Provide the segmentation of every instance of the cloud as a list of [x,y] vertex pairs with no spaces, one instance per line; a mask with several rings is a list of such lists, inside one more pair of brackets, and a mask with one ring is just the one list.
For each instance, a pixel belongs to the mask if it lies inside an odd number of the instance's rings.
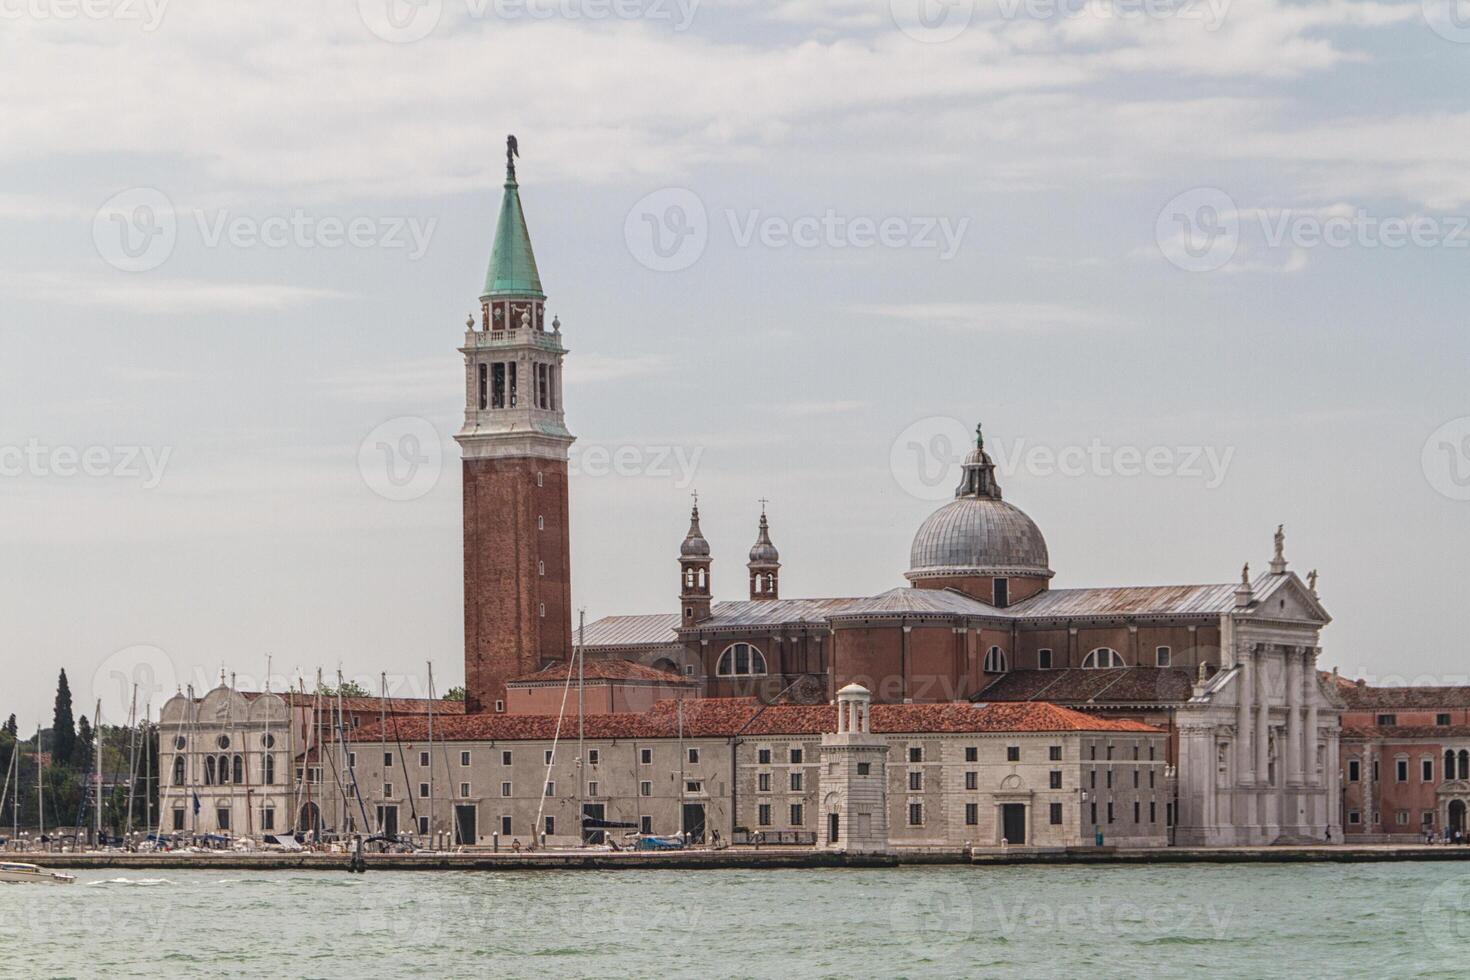
[[169,314],[253,310],[281,310],[329,299],[342,298],[343,294],[331,290],[269,283],[230,283],[183,279],[161,279],[150,275],[130,277],[120,273],[117,278],[91,278],[67,274],[45,273],[0,273],[0,284],[10,296],[22,296],[49,304],[100,306],[131,312]]

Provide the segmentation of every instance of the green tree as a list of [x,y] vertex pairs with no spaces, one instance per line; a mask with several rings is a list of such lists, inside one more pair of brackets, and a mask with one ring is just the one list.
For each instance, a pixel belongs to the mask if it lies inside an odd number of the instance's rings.
[[348,680],[344,682],[339,688],[337,693],[344,697],[370,697],[368,691],[355,681]]
[[16,715],[13,712],[0,730],[14,739],[18,739],[18,724]]
[[81,771],[87,771],[92,765],[94,757],[94,741],[96,734],[86,716],[82,714],[78,723],[76,743],[74,749],[74,755],[71,762],[74,767]]
[[450,701],[465,702],[467,695],[465,687],[461,686],[457,686],[451,688],[444,696],[444,700]]
[[52,757],[55,763],[70,764],[75,750],[76,736],[76,728],[73,713],[72,698],[66,673],[64,669],[60,671],[54,709],[54,716],[52,736]]

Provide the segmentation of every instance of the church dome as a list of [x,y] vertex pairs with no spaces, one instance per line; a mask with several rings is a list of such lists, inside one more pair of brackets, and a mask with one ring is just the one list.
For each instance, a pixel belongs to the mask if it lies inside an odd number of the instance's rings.
[[779,563],[779,553],[769,535],[769,524],[766,516],[763,512],[759,520],[758,539],[749,552],[749,563],[753,565]]
[[708,558],[711,553],[710,545],[704,537],[700,528],[697,502],[693,507],[691,513],[691,524],[687,535],[681,545],[680,552],[681,558]]
[[956,499],[939,508],[922,524],[912,542],[909,580],[951,576],[1028,576],[1051,578],[1048,549],[1040,529],[1022,510],[1004,501],[994,475],[994,465],[986,452],[977,426],[977,445],[964,460],[962,481],[956,492]]

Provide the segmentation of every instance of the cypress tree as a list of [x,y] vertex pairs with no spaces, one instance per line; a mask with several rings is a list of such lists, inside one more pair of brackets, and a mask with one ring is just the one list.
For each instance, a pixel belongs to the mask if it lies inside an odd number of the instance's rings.
[[16,715],[13,712],[0,730],[14,739],[18,738],[18,724]]
[[54,710],[52,738],[52,764],[69,765],[75,752],[76,733],[71,694],[67,677],[64,669],[60,671]]
[[90,767],[93,761],[93,754],[95,733],[86,716],[81,715],[78,724],[77,739],[72,762],[75,768],[85,771]]

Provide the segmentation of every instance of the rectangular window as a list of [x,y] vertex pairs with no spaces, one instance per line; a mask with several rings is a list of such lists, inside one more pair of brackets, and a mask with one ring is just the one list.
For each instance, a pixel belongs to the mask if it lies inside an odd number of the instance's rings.
[[262,829],[268,831],[273,831],[275,828],[275,809],[267,807],[262,812]]
[[908,806],[908,825],[913,826],[923,826],[923,803],[910,803]]
[[758,806],[758,824],[761,826],[771,826],[771,805],[763,803]]
[[591,749],[588,753],[588,764],[595,766],[600,764],[600,751],[597,749]]
[[1020,762],[1020,746],[1007,746],[1007,762]]
[[512,765],[512,753],[509,751],[502,751],[501,755],[502,761],[502,765],[507,766]]
[[1113,787],[1113,778],[1114,772],[1111,768],[1106,771],[1106,787],[1110,789]]
[[425,782],[419,784],[419,790],[418,794],[420,798],[428,798],[430,794],[430,787],[429,783]]
[[383,783],[383,795],[385,799],[391,799],[394,795],[392,783]]
[[172,826],[174,831],[183,831],[185,828],[185,814],[187,812],[183,809],[174,809]]
[[511,836],[512,832],[512,818],[509,816],[501,816],[500,821],[501,827],[500,832],[502,836]]
[[1396,726],[1397,720],[1395,714],[1378,714],[1376,717],[1376,725],[1381,726]]
[[651,765],[653,760],[652,755],[652,750],[649,748],[640,749],[640,764],[645,765]]
[[1422,825],[1426,827],[1432,827],[1435,823],[1435,811],[1431,810],[1422,811],[1421,820]]
[[652,793],[652,781],[640,781],[639,788],[640,796],[647,797],[651,797]]
[[1038,669],[1052,669],[1052,650],[1044,648],[1038,651]]
[[555,833],[555,817],[547,814],[544,818],[544,831],[547,836],[553,836]]
[[424,751],[419,753],[419,767],[428,767],[430,764],[430,755],[428,751]]
[[978,747],[974,746],[967,746],[965,749],[965,761],[971,763],[978,762]]
[[385,752],[383,755],[383,765],[390,768],[393,766],[394,762],[393,752]]
[[1114,756],[1114,747],[1110,742],[1106,747],[1106,760],[1112,760]]
[[1054,789],[1062,789],[1062,779],[1063,775],[1061,771],[1057,770],[1052,770],[1049,774],[1049,788]]
[[491,367],[491,408],[498,409],[506,407],[506,364],[502,362],[495,362]]
[[1438,713],[1436,716],[1436,720],[1435,724],[1441,726],[1447,726],[1451,724],[1451,715],[1448,713]]
[[460,751],[460,767],[469,767],[471,764],[471,751]]
[[1171,649],[1167,646],[1158,646],[1156,649],[1156,666],[1161,667],[1169,667],[1171,662]]
[[553,797],[555,794],[555,781],[548,781],[545,785],[545,791],[544,795],[547,797]]
[[702,782],[697,780],[688,780],[686,783],[686,793],[697,794],[702,792]]
[[857,774],[861,776],[869,775],[871,770],[871,763],[865,762],[859,762],[857,765]]
[[966,771],[965,776],[965,789],[971,791],[978,790],[978,771]]
[[595,797],[599,795],[599,785],[598,781],[589,781],[587,784],[587,794],[592,797]]
[[1093,769],[1089,771],[1089,789],[1096,789],[1097,778],[1097,771]]
[[357,763],[355,752],[348,752],[348,765],[349,769],[355,768]]
[[1095,826],[1098,824],[1098,811],[1096,802],[1092,802],[1090,805],[1090,823]]
[[758,773],[758,792],[769,792],[771,784],[771,774],[767,772]]
[[468,782],[461,782],[459,785],[459,794],[461,798],[468,798],[472,795],[471,790],[471,784]]
[[1405,810],[1398,810],[1395,815],[1396,823],[1399,825],[1409,825],[1410,816],[1409,811]]
[[993,605],[997,608],[1005,608],[1008,604],[1008,579],[1002,578],[995,578],[993,581]]
[[507,382],[508,395],[507,399],[509,407],[513,408],[518,406],[519,399],[518,384],[518,364],[513,361],[508,363],[508,384]]
[[923,790],[923,771],[912,771],[908,773],[908,789],[915,792]]
[[803,750],[800,748],[791,748],[789,751],[789,761],[793,764],[801,764],[803,760]]
[[1360,813],[1356,810],[1348,810],[1348,823],[1352,825],[1356,825],[1360,824]]
[[802,791],[803,776],[802,772],[797,771],[789,773],[790,785],[791,791]]
[[425,815],[418,818],[418,834],[427,836],[430,832],[429,816]]
[[803,826],[803,804],[790,804],[790,823],[794,826]]
[[1151,789],[1155,788],[1155,771],[1151,769],[1148,775],[1148,780],[1149,788]]
[[217,822],[219,830],[230,830],[230,821],[231,811],[227,808],[219,808],[217,811]]
[[697,764],[700,760],[700,748],[691,747],[687,751],[688,762],[691,764]]
[[1361,773],[1361,765],[1359,760],[1355,759],[1350,759],[1348,765],[1348,782],[1356,782],[1360,781]]
[[768,748],[762,748],[758,750],[758,763],[762,765],[769,765],[771,762],[771,750]]
[[1115,822],[1115,806],[1114,802],[1110,801],[1107,804],[1107,821],[1110,825]]
[[1141,822],[1141,803],[1138,801],[1134,801],[1133,806],[1133,822],[1136,824]]
[[647,835],[653,834],[652,825],[652,817],[647,815],[640,817],[640,833]]
[[1408,774],[1409,764],[1407,759],[1397,759],[1395,765],[1395,774],[1397,782],[1407,782],[1409,777]]
[[1432,782],[1434,778],[1434,762],[1432,758],[1425,758],[1421,760],[1421,780],[1425,782]]
[[552,764],[553,758],[553,750],[547,749],[544,753],[544,764],[548,765]]
[[1060,825],[1063,821],[1063,804],[1054,802],[1049,805],[1049,821],[1051,825]]
[[974,826],[978,824],[978,804],[968,802],[965,806],[965,825]]
[[1089,746],[1090,754],[1090,760],[1096,761],[1097,756],[1097,748],[1096,744],[1092,744]]
[[908,761],[911,763],[921,763],[923,760],[923,746],[910,746],[908,749]]
[[507,798],[512,796],[512,782],[506,781],[501,783],[501,796]]
[[488,390],[489,384],[488,365],[484,363],[478,364],[478,397],[477,401],[479,410],[485,410],[488,406]]
[[1049,757],[1050,761],[1062,761],[1062,746],[1058,745],[1049,747]]
[[1139,770],[1135,768],[1132,773],[1133,787],[1135,789],[1139,788],[1140,778]]
[[1149,805],[1149,822],[1152,824],[1156,822],[1156,802],[1151,801]]

